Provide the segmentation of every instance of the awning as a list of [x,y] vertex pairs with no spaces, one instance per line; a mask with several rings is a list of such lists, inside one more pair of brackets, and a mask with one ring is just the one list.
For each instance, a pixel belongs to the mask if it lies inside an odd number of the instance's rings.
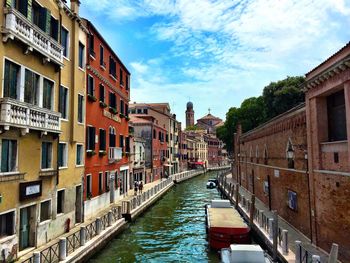
[[195,165],[204,165],[204,162],[194,162]]

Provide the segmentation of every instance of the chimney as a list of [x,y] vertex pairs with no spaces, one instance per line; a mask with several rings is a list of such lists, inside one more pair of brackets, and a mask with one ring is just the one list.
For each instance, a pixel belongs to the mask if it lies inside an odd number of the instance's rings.
[[78,15],[79,15],[79,12],[80,0],[70,0],[71,4],[71,8],[70,6],[72,12]]

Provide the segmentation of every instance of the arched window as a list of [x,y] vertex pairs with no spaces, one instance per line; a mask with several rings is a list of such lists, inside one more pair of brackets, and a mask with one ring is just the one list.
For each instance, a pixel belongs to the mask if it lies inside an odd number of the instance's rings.
[[294,148],[291,140],[290,137],[287,143],[286,152],[286,156],[288,163],[288,168],[293,169],[294,169]]
[[116,131],[114,127],[110,126],[109,129],[109,147],[116,147]]
[[264,164],[267,165],[268,163],[268,158],[267,145],[265,144],[263,156],[264,160]]

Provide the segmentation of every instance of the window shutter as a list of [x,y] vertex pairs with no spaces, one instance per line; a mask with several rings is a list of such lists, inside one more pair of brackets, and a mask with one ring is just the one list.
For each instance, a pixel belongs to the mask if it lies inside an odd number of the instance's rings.
[[28,1],[27,4],[27,16],[28,20],[32,21],[32,0],[26,0]]
[[1,159],[1,172],[7,172],[8,170],[8,163],[9,141],[7,140],[2,140],[2,144]]
[[47,9],[45,9],[46,11],[46,23],[45,32],[49,34],[50,34],[51,28],[50,29],[51,23],[51,11]]
[[13,7],[13,0],[6,0],[6,6],[9,7]]
[[59,31],[58,20],[57,20],[52,17],[50,17],[51,33],[51,37],[53,38],[57,41],[58,41]]

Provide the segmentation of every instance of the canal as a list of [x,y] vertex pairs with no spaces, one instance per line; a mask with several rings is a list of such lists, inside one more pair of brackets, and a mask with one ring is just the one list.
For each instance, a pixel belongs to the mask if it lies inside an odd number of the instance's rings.
[[201,175],[177,185],[168,191],[161,200],[160,200],[146,212],[134,222],[130,224],[128,228],[114,239],[101,251],[88,261],[92,263],[115,262],[219,262],[219,258],[217,253],[210,250],[207,246],[205,224],[205,214],[204,205],[213,199],[221,197],[216,189],[206,189],[206,183],[209,178],[216,177],[217,172],[209,172],[209,173]]

